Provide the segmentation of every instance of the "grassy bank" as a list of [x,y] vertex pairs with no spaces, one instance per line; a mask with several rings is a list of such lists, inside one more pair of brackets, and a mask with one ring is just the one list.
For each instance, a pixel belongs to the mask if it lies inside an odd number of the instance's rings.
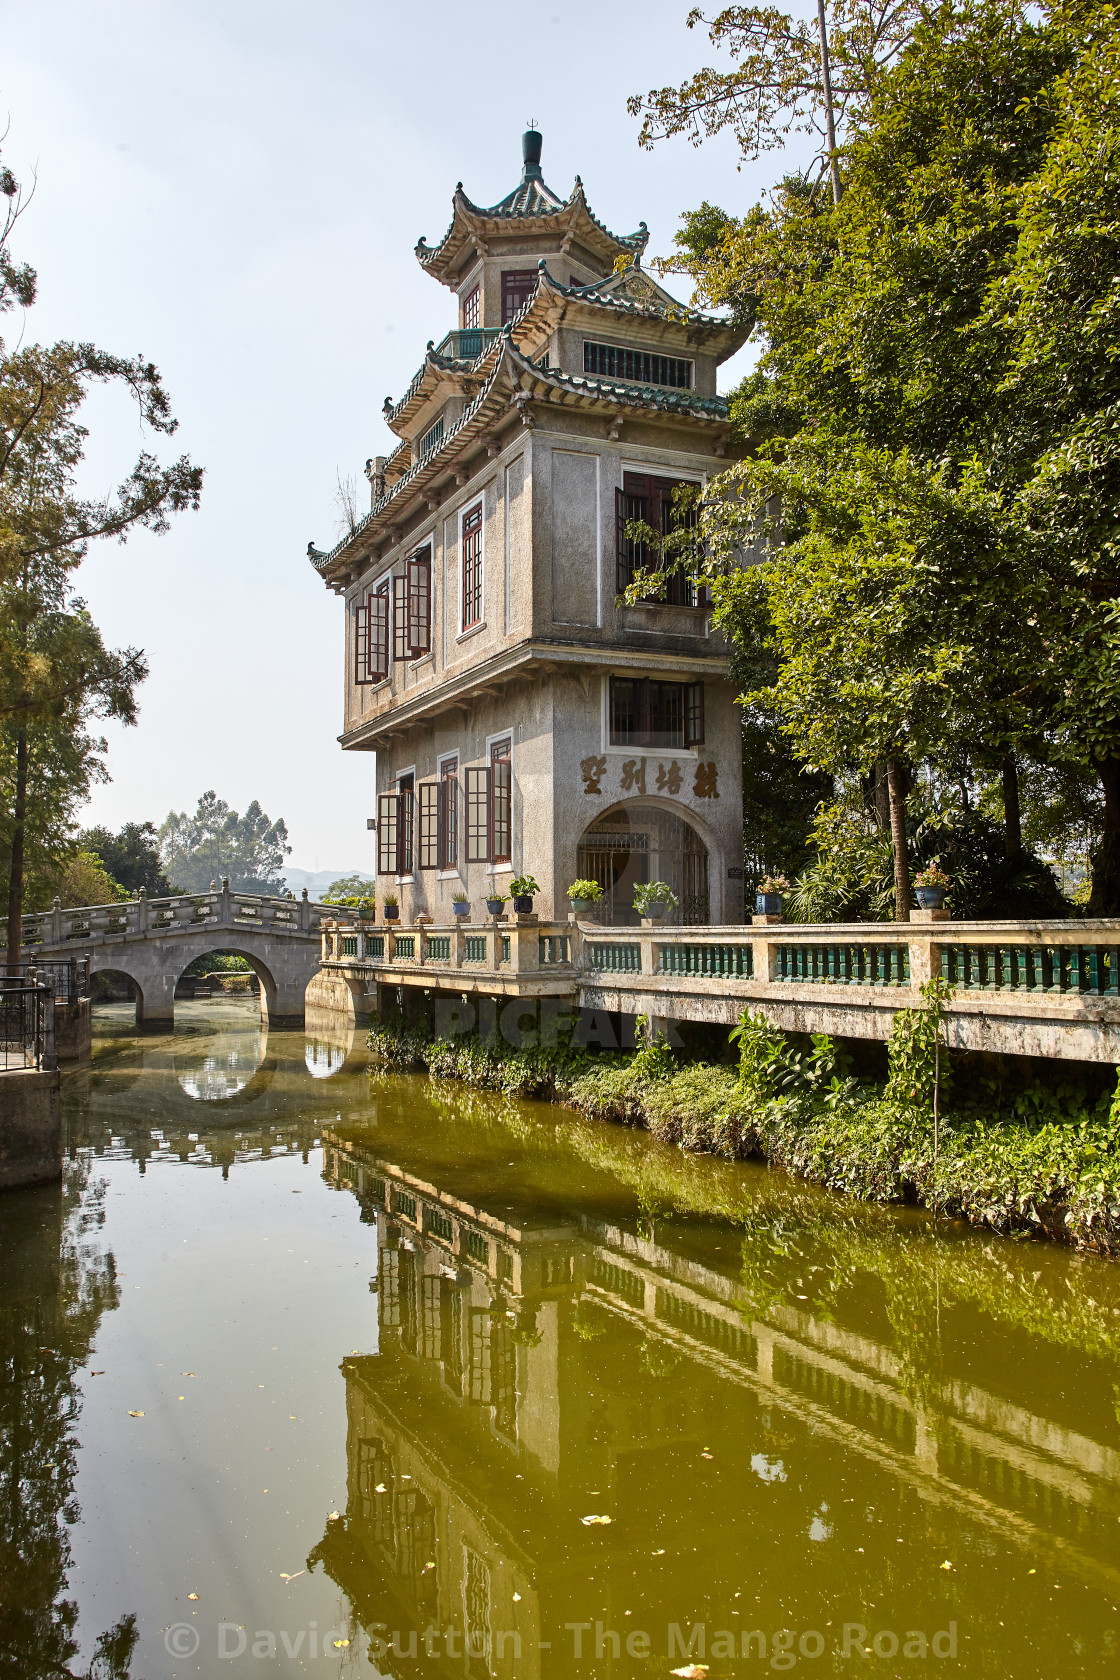
[[842,1050],[822,1036],[801,1047],[755,1017],[740,1028],[740,1067],[678,1061],[660,1044],[631,1054],[597,1054],[564,1047],[520,1049],[466,1037],[450,1043],[431,1039],[421,1030],[379,1025],[370,1032],[370,1048],[381,1063],[398,1068],[424,1066],[439,1080],[453,1079],[513,1095],[547,1097],[569,1104],[589,1118],[643,1127],[668,1144],[733,1160],[757,1157],[829,1189],[879,1203],[910,1202],[1011,1236],[1046,1236],[1100,1253],[1120,1256],[1120,1097],[1093,1099],[1074,1084],[1058,1090],[1029,1089],[1008,1100],[972,1081],[970,1100],[953,1100],[949,1060],[938,1042],[939,1020],[935,1004],[901,1017],[890,1047],[891,1074],[884,1088],[845,1076]]

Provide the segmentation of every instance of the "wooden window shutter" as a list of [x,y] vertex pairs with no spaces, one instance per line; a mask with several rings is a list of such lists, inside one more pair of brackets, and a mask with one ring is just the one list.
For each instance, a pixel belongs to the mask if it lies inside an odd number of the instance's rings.
[[490,767],[467,767],[465,774],[467,836],[467,862],[490,862],[490,819],[491,801],[490,794],[491,774]]
[[411,788],[404,788],[398,794],[397,853],[397,873],[402,876],[413,874],[414,863],[415,795]]
[[439,786],[438,822],[439,826],[438,849],[441,869],[454,868],[458,860],[458,782],[457,767],[453,762],[443,765]]
[[384,681],[390,671],[389,644],[389,595],[387,587],[382,586],[370,596],[368,602],[370,656],[370,682]]
[[631,556],[633,545],[626,536],[627,510],[628,497],[623,488],[617,488],[616,493],[616,591],[620,594],[629,586],[633,576],[633,568]]
[[429,652],[431,647],[431,559],[429,549],[416,555],[409,560],[407,570],[407,639],[410,657],[414,658]]
[[380,795],[378,799],[378,875],[399,873],[397,867],[399,795],[394,792]]
[[510,759],[511,741],[504,740],[493,745],[491,749],[490,818],[490,852],[492,862],[507,862],[511,860],[512,844],[512,768]]
[[685,696],[684,745],[688,747],[703,743],[705,739],[705,706],[703,682],[694,682],[685,686]]
[[368,601],[366,605],[357,604],[354,612],[355,636],[355,671],[354,680],[357,685],[366,685],[374,681],[371,668],[370,613]]
[[397,575],[392,578],[393,597],[392,602],[393,626],[393,660],[400,663],[409,657],[407,626],[407,581],[405,575]]
[[421,870],[440,868],[440,828],[439,815],[441,784],[435,780],[420,783],[418,790],[419,800],[419,866]]

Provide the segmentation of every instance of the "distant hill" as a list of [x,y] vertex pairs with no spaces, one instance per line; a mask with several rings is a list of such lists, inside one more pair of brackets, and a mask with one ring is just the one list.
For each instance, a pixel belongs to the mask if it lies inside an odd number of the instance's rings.
[[375,877],[353,867],[313,871],[309,871],[285,866],[283,873],[289,890],[299,897],[305,886],[312,899],[329,888],[335,881],[351,875],[360,875],[372,883]]

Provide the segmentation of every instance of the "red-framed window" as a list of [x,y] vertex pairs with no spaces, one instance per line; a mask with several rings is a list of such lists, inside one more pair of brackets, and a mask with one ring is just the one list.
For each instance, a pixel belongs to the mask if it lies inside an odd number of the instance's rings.
[[502,278],[502,325],[508,322],[516,316],[532,296],[538,284],[539,275],[537,270],[503,271]]
[[410,657],[408,637],[408,602],[407,579],[405,574],[396,574],[392,580],[392,612],[393,656],[395,663],[406,660]]
[[432,564],[430,546],[414,553],[408,561],[406,571],[406,639],[409,657],[416,658],[431,651],[431,594]]
[[482,617],[483,591],[483,509],[480,501],[463,515],[461,527],[461,566],[462,578],[461,629],[465,630],[480,622]]
[[477,330],[480,326],[480,287],[476,285],[462,300],[461,311],[461,329],[466,330]]
[[490,862],[510,862],[512,849],[512,787],[511,738],[507,737],[491,745],[490,816]]
[[612,676],[610,680],[610,744],[668,750],[701,744],[704,740],[704,686],[702,682],[683,684],[646,679]]
[[[698,525],[698,509],[694,500],[684,504],[674,500],[674,492],[686,485],[693,489],[698,488],[692,482],[635,473],[625,473],[622,487],[616,490],[616,588],[620,594],[633,583],[636,572],[657,570],[662,561],[658,546],[654,541],[642,541],[627,535],[627,523],[640,522],[665,536],[680,529],[692,529]],[[707,592],[687,566],[670,574],[665,592],[656,598],[670,605],[705,606],[709,604]]]

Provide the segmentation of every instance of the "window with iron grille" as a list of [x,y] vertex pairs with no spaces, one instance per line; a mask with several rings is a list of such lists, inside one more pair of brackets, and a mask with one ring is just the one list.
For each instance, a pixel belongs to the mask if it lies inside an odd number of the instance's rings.
[[584,341],[585,372],[640,383],[676,388],[690,388],[692,384],[692,364],[690,360],[670,357],[648,352],[593,342]]
[[425,432],[420,441],[419,450],[419,458],[422,460],[439,447],[443,440],[444,434],[444,420],[442,416]]
[[483,554],[482,545],[483,509],[481,501],[463,514],[461,529],[462,612],[460,629],[465,630],[481,621],[483,594]]
[[405,638],[410,658],[418,658],[431,650],[431,548],[426,547],[411,556],[406,567],[406,625]]
[[702,683],[671,683],[647,679],[612,676],[610,680],[610,745],[639,746],[665,750],[699,745],[704,739],[704,700]]
[[461,310],[461,329],[466,330],[477,330],[480,326],[480,289],[477,284],[466,296],[463,300]]
[[490,821],[491,807],[490,790],[491,772],[489,767],[468,767],[465,776],[467,843],[467,862],[490,862]]
[[507,271],[502,274],[502,325],[513,319],[530,299],[536,289],[539,277],[536,269],[526,271]]
[[[698,526],[698,507],[695,497],[683,498],[678,493],[687,487],[693,493],[698,487],[688,481],[660,478],[653,475],[626,473],[621,489],[616,490],[616,588],[620,594],[633,582],[638,572],[656,572],[662,565],[661,544],[654,538],[628,535],[628,525],[639,522],[664,536]],[[677,548],[670,557],[674,566],[660,595],[649,597],[669,605],[708,606],[708,592],[696,575],[701,559],[699,543],[692,558]]]
[[512,847],[512,786],[511,739],[507,737],[491,746],[491,773],[490,862],[510,862]]

